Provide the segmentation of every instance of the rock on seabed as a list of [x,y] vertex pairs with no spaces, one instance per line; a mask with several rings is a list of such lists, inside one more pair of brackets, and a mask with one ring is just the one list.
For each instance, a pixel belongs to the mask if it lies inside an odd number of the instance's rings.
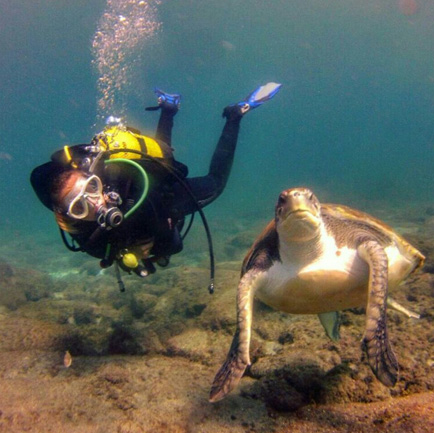
[[[344,311],[340,342],[333,343],[327,339],[317,318],[313,316],[291,316],[276,312],[259,303],[255,304],[251,350],[252,364],[234,392],[216,404],[207,403],[210,385],[230,346],[236,322],[235,297],[242,257],[252,228],[246,227],[246,233],[223,233],[230,242],[217,241],[216,293],[210,297],[207,291],[209,274],[207,256],[191,247],[172,259],[171,265],[145,280],[125,276],[126,293],[119,293],[112,270],[100,274],[93,259],[81,256],[70,261],[74,272],[52,278],[46,270],[35,266],[28,271],[32,258],[39,254],[35,245],[24,272],[18,264],[2,258],[11,247],[0,245],[0,430],[10,433],[33,432],[103,433],[166,432],[240,433],[249,432],[320,432],[434,432],[434,261],[434,231],[428,214],[425,219],[412,221],[408,237],[429,258],[423,271],[409,278],[394,294],[395,300],[422,314],[420,320],[409,319],[393,311],[388,312],[389,335],[400,365],[400,379],[393,389],[386,388],[374,378],[360,349],[365,317],[362,311]],[[64,355],[68,350],[74,360],[68,369],[64,365]],[[405,218],[395,213],[401,232],[406,230]]]

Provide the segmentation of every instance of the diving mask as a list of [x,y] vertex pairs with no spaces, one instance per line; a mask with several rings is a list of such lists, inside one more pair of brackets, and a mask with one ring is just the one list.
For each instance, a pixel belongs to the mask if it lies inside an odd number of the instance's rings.
[[85,219],[90,214],[90,206],[97,211],[96,207],[104,203],[103,188],[102,182],[98,176],[92,175],[84,181],[79,192],[70,203],[68,208],[67,215],[76,219]]

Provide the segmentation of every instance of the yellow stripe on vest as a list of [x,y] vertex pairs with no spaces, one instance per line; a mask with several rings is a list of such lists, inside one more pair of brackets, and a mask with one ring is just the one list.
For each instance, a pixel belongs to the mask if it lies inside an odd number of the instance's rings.
[[159,144],[153,139],[149,137],[147,137],[141,136],[144,138],[147,152],[146,152],[149,156],[157,158],[163,158],[163,153],[161,148]]
[[70,163],[73,168],[77,168],[77,164],[72,160],[72,156],[68,145],[65,145],[64,148],[65,157],[66,157],[68,163]]

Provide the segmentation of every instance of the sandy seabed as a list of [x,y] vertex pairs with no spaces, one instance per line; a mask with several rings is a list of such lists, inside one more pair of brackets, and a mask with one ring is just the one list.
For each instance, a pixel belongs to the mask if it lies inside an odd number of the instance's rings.
[[[19,235],[0,246],[0,432],[99,432],[103,433],[174,432],[391,432],[434,432],[434,258],[434,220],[429,210],[421,216],[408,210],[389,212],[379,209],[377,215],[392,224],[428,257],[425,267],[394,292],[394,299],[422,315],[420,320],[410,319],[395,311],[388,311],[389,336],[400,365],[400,377],[396,387],[388,389],[375,379],[360,349],[365,317],[362,310],[345,311],[342,315],[341,340],[336,343],[329,341],[315,316],[292,316],[276,312],[260,304],[255,305],[251,353],[253,362],[237,389],[221,402],[209,404],[208,395],[214,375],[226,357],[235,327],[235,295],[242,258],[263,223],[245,227],[214,222],[217,263],[217,292],[211,296],[207,293],[208,277],[206,250],[199,228],[191,235],[196,246],[186,245],[185,251],[173,259],[171,265],[145,280],[132,276],[125,277],[126,293],[119,293],[112,271],[101,273],[96,260],[64,251],[61,246]],[[28,252],[20,254],[20,264],[12,261],[10,251],[24,249]],[[70,368],[63,365],[66,350],[73,356]]]

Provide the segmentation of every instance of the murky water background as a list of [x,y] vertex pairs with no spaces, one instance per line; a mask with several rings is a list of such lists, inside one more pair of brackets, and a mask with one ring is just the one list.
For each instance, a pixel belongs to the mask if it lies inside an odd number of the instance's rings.
[[[183,94],[182,110],[176,119],[175,144],[178,159],[188,164],[193,175],[204,173],[223,122],[220,116],[223,107],[242,98],[258,85],[268,81],[282,82],[284,86],[275,100],[245,118],[231,181],[223,197],[209,209],[209,213],[257,211],[270,206],[281,189],[292,185],[309,184],[328,200],[348,199],[356,204],[360,198],[402,202],[431,200],[434,133],[432,129],[434,91],[433,28],[434,4],[428,0],[418,0],[414,13],[405,1],[282,1],[180,1],[146,2],[146,8],[137,2],[93,1],[38,1],[2,2],[0,34],[2,63],[0,84],[3,106],[1,120],[0,198],[3,224],[31,231],[43,229],[51,232],[50,217],[37,201],[29,187],[28,176],[34,166],[45,161],[54,150],[67,143],[86,142],[102,127],[97,115],[114,114],[110,110],[124,111],[131,123],[152,134],[158,115],[143,112],[144,107],[154,103],[153,86]],[[122,26],[133,26],[134,31],[122,34]],[[124,12],[118,5],[136,3]],[[107,18],[107,14],[117,15],[117,22]],[[109,92],[103,104],[103,91]]]
[[[155,103],[154,86],[183,96],[181,108],[176,118],[173,143],[177,159],[188,165],[192,176],[205,174],[224,121],[221,117],[222,107],[240,100],[258,86],[272,80],[284,84],[276,98],[244,117],[232,175],[223,196],[206,209],[216,244],[218,263],[223,263],[219,283],[235,282],[243,252],[263,222],[272,217],[274,203],[280,191],[291,186],[310,185],[322,201],[340,202],[375,213],[405,232],[418,235],[416,241],[431,251],[434,177],[434,2],[430,0],[197,0],[32,0],[14,1],[0,0],[0,96],[2,104],[0,122],[0,248],[2,261],[16,268],[41,271],[32,280],[56,277],[51,289],[70,299],[104,297],[114,310],[130,305],[130,298],[118,301],[113,275],[98,275],[98,261],[70,253],[63,247],[52,215],[38,201],[29,184],[30,171],[63,145],[88,142],[103,126],[103,119],[110,115],[121,116],[143,132],[152,135],[159,115],[143,109]],[[203,230],[197,222],[183,252],[173,259],[172,269],[159,271],[147,290],[156,298],[177,299],[184,286],[206,291],[207,260]],[[152,316],[146,325],[134,316],[112,317],[138,326],[138,336],[147,325],[153,332],[167,334],[188,326],[191,310],[207,303],[195,291],[188,294],[195,301],[185,309],[189,312],[180,326],[167,329]],[[427,272],[423,283],[414,282],[406,299],[420,300],[423,311],[429,311],[431,275]],[[36,301],[13,313],[25,319],[44,309]],[[422,377],[428,375],[430,355],[424,351],[416,361]],[[127,279],[133,297],[144,296],[138,279]],[[423,383],[415,372],[418,391],[429,389],[432,378]],[[215,300],[213,320],[227,311]],[[397,318],[395,324],[404,345],[406,329]],[[197,357],[205,365],[214,362],[208,352]],[[47,314],[57,317],[59,305],[48,305]],[[409,371],[414,367],[409,355],[402,361]],[[97,320],[92,312],[90,320],[98,336]],[[7,267],[2,270],[5,281],[12,276]],[[214,342],[216,352],[226,351]],[[214,410],[201,405],[204,414]],[[166,294],[162,287],[174,288]]]

